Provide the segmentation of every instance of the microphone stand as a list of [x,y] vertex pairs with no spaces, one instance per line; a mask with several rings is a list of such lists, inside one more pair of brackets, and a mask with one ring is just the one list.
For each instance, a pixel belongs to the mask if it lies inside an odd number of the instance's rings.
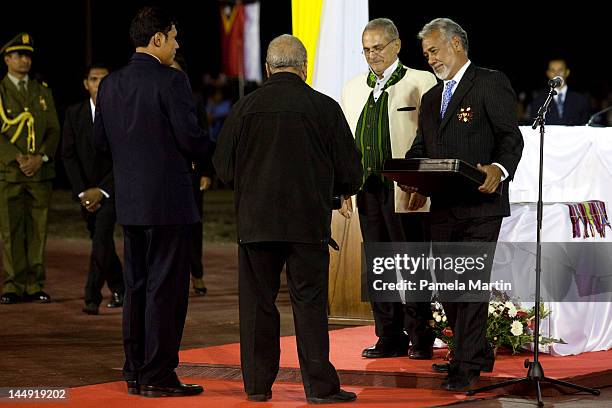
[[554,95],[558,94],[552,85],[549,94],[545,102],[539,110],[532,126],[532,129],[540,128],[539,184],[539,190],[537,206],[537,226],[536,271],[535,311],[533,362],[526,359],[523,366],[528,369],[526,377],[513,379],[468,391],[466,395],[470,396],[495,389],[526,382],[534,384],[536,389],[537,401],[538,406],[543,407],[543,403],[540,384],[544,382],[567,387],[575,390],[587,392],[597,396],[601,395],[599,390],[580,386],[572,383],[551,378],[545,376],[543,368],[539,360],[540,307],[540,300],[541,290],[540,286],[541,272],[541,234],[543,214],[543,172],[544,150],[545,117]]

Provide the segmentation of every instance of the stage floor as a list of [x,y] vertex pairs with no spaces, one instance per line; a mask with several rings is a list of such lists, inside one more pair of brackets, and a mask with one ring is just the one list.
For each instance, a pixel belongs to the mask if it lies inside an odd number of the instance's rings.
[[[197,397],[150,399],[126,394],[125,382],[111,382],[68,389],[68,399],[62,402],[46,401],[44,405],[49,408],[104,408],[111,406],[141,408],[186,408],[207,406],[232,407],[262,406],[274,408],[305,407],[306,403],[300,377],[294,336],[281,337],[281,367],[278,380],[273,387],[273,399],[265,404],[247,402],[240,379],[239,343],[181,351],[178,372],[184,382],[191,382],[203,385],[206,391]],[[431,372],[430,367],[432,363],[441,361],[446,349],[437,350],[433,361],[415,361],[407,358],[365,359],[360,357],[361,349],[375,341],[372,326],[363,326],[330,331],[331,359],[340,374],[343,388],[358,393],[358,400],[349,406],[374,408],[385,407],[423,407],[442,406],[471,401],[471,406],[500,406],[499,397],[504,393],[528,394],[530,390],[505,390],[468,397],[462,393],[454,394],[438,389],[444,375]],[[548,376],[597,387],[612,385],[612,350],[567,357],[554,357],[542,355],[541,361]],[[514,356],[500,352],[493,373],[483,373],[480,385],[523,376],[525,372],[523,362],[530,354]],[[41,402],[25,402],[13,403],[1,399],[2,407],[37,408]],[[555,396],[555,390],[547,386],[544,390],[544,398]],[[605,406],[597,404],[597,399],[593,399],[583,406]]]
[[[340,375],[343,384],[359,386],[373,386],[428,389],[438,389],[445,375],[432,372],[431,363],[442,362],[446,349],[437,349],[433,360],[411,360],[406,357],[378,359],[366,359],[361,357],[362,349],[376,342],[373,326],[362,326],[330,331],[330,358]],[[587,353],[576,356],[554,357],[540,353],[540,360],[547,376],[572,382],[591,387],[603,387],[612,385],[612,350],[608,351]],[[241,379],[240,370],[239,343],[182,351],[180,355],[181,363],[179,373],[193,377]],[[526,375],[524,360],[531,357],[530,353],[515,355],[501,351],[498,355],[493,373],[482,373],[479,385],[486,385],[509,379],[522,377]],[[281,356],[279,381],[300,382],[300,377],[295,336],[281,337]],[[505,392],[518,392],[518,389],[505,389]],[[546,394],[550,394],[555,390],[551,389]]]

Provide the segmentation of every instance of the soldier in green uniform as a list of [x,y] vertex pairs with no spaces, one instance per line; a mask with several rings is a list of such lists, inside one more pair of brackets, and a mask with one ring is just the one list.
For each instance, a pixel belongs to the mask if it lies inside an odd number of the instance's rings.
[[0,53],[9,71],[0,84],[0,233],[3,245],[2,253],[5,276],[0,303],[9,304],[23,301],[50,302],[50,297],[43,289],[45,278],[43,258],[47,232],[47,218],[51,192],[51,182],[55,175],[55,166],[53,161],[60,135],[60,128],[51,92],[45,84],[29,77],[34,49],[31,36],[23,32],[15,37],[0,49]]

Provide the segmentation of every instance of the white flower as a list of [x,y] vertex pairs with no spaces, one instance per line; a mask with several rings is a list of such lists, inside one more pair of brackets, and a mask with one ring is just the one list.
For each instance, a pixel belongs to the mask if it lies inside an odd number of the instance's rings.
[[447,317],[446,316],[442,316],[442,322],[446,322],[447,321]]
[[516,336],[520,336],[522,333],[523,335],[523,326],[521,322],[517,320],[514,320],[512,323],[511,330],[510,330],[513,335]]
[[491,314],[495,311],[495,310],[494,306],[490,304],[488,308],[488,313]]
[[434,312],[433,314],[433,318],[436,319],[441,315],[437,312]]
[[434,316],[434,318],[436,322],[439,322],[443,319],[438,315],[436,316]]
[[516,306],[511,302],[509,301],[505,303],[505,306],[508,310],[508,314],[510,317],[514,317],[517,315],[517,311]]
[[497,337],[493,337],[495,338],[492,340],[497,341]]

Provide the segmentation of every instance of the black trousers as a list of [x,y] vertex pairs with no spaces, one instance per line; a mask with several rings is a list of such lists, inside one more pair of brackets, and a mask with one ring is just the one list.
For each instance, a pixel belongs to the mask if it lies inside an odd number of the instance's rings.
[[84,209],[82,210],[90,236],[92,242],[89,271],[87,281],[85,287],[85,304],[93,303],[99,306],[103,298],[101,292],[105,282],[110,290],[120,294],[124,294],[124,283],[122,266],[116,251],[114,240],[114,231],[116,220],[116,216],[114,200],[110,199],[106,199],[98,211],[92,214]]
[[239,285],[241,365],[245,390],[247,394],[264,394],[270,390],[279,370],[280,346],[280,316],[275,304],[280,285],[280,275],[286,264],[287,282],[292,304],[299,360],[304,388],[307,397],[322,397],[339,391],[339,379],[334,367],[329,360],[329,341],[327,316],[329,252],[326,244],[305,244],[278,242],[243,244],[239,246]]
[[[404,214],[395,212],[394,191],[381,184],[375,184],[371,182],[366,184],[366,188],[357,194],[357,202],[361,231],[364,242],[422,242],[428,240],[428,219],[427,214],[421,213]],[[378,337],[385,341],[392,343],[411,341],[415,349],[421,349],[425,350],[432,346],[434,339],[428,324],[432,318],[431,305],[427,302],[411,302],[406,298],[406,303],[392,302],[371,302],[372,309],[375,322],[375,332]],[[405,339],[404,330],[409,336]]]
[[[203,278],[204,270],[202,259],[203,253],[203,223],[200,221],[200,222],[193,224],[192,241],[190,259],[190,267],[191,275],[195,278]],[[203,217],[203,193],[200,189],[200,179],[199,175],[193,176],[194,196],[200,216],[200,220]]]
[[[488,312],[488,302],[443,302],[443,306],[454,335],[456,349],[451,365],[451,372],[460,375],[468,371],[475,371],[480,372],[481,368],[494,358],[492,350],[486,339],[486,331]],[[487,217],[463,219],[456,218],[449,209],[431,211],[431,233],[434,255],[436,251],[436,242],[480,242],[485,243],[483,248],[491,249],[486,243],[493,243],[497,241],[503,217]]]
[[158,226],[124,226],[125,252],[125,295],[123,313],[123,336],[125,356],[124,375],[127,380],[138,380],[141,385],[178,385],[178,379],[174,371],[179,362],[178,353],[183,331],[187,311],[189,284],[189,255],[191,240],[192,225],[162,225]]

